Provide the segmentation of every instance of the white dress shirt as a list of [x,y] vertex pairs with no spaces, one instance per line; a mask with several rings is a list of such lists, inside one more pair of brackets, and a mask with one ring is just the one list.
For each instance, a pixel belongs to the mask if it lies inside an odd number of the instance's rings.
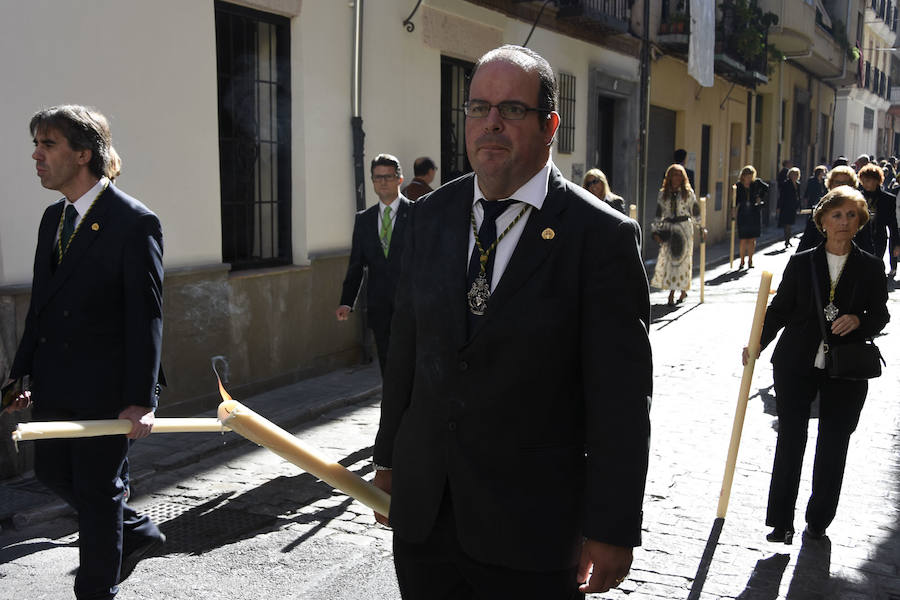
[[[77,214],[74,225],[76,230],[79,224],[84,216],[88,211],[96,199],[109,183],[109,180],[105,176],[100,178],[93,187],[71,204],[75,207]],[[59,226],[54,240],[58,242],[61,232]],[[69,201],[67,199],[63,210],[63,215],[65,212],[65,207],[69,205]]]
[[[494,291],[504,272],[521,236],[532,209],[540,210],[547,194],[552,161],[548,160],[544,167],[528,181],[511,195],[509,199],[516,201],[496,218],[496,229],[498,237],[523,209],[523,203],[528,206],[519,220],[500,241],[494,251],[494,261],[491,279],[491,292]],[[472,209],[474,213],[476,226],[480,229],[484,216],[484,209],[479,201],[485,198],[480,188],[477,173],[474,178],[474,195]],[[475,247],[475,235],[470,223],[469,231],[468,260],[471,261],[471,255]]]
[[[843,255],[836,255],[826,251],[826,256],[831,282],[835,282],[840,275],[850,253]],[[814,367],[821,369],[826,369],[824,349],[825,340],[821,340],[814,362]],[[826,320],[826,327],[830,326]]]

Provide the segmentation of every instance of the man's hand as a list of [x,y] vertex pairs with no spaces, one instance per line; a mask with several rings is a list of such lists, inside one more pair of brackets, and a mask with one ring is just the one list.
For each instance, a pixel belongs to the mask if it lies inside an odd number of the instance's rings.
[[335,310],[336,317],[338,321],[346,321],[351,311],[351,307],[345,305],[341,305]]
[[149,407],[133,405],[127,407],[118,414],[118,419],[129,419],[132,423],[132,430],[125,436],[130,439],[139,439],[148,436],[151,432],[155,417],[153,412]]
[[[377,487],[390,495],[392,486],[392,470],[376,470],[374,479],[372,483]],[[374,515],[377,522],[389,528],[388,518],[387,517],[376,512]]]
[[[22,393],[18,394],[16,398],[6,407],[5,406],[4,411],[14,412],[28,408],[31,404],[31,391],[25,391]],[[9,378],[3,386],[4,388],[9,385],[15,382],[15,380]]]
[[592,540],[586,539],[583,545],[577,573],[579,582],[586,582],[578,587],[581,593],[601,593],[618,586],[628,574],[633,558],[633,548],[616,546]]

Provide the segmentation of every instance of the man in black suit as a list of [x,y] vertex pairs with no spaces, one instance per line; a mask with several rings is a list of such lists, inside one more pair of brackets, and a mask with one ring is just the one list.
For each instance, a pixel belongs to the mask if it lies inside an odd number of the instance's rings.
[[376,194],[379,198],[378,204],[358,213],[355,220],[350,258],[341,294],[340,305],[336,310],[336,316],[339,321],[347,320],[359,293],[364,271],[367,275],[366,313],[368,326],[373,332],[377,348],[380,368],[383,376],[387,360],[391,321],[394,310],[394,298],[400,271],[403,249],[403,239],[410,202],[398,191],[403,180],[401,165],[397,158],[389,154],[380,154],[371,162],[371,174]]
[[684,149],[677,149],[673,154],[673,159],[675,163],[680,165],[684,167],[688,177],[688,180],[692,188],[696,191],[695,182],[694,171],[690,169],[685,166],[685,162],[687,157],[687,151]]
[[527,47],[505,46],[485,54],[475,68],[466,109],[466,147],[475,172],[448,183],[411,207],[404,265],[398,290],[379,429],[374,448],[375,484],[393,495],[388,524],[394,529],[394,558],[403,598],[571,598],[617,586],[629,572],[633,547],[639,545],[649,440],[649,406],[652,387],[648,284],[639,253],[640,232],[637,224],[562,176],[549,157],[558,122],[556,81],[549,63]]
[[30,122],[37,173],[43,186],[66,196],[46,209],[39,228],[30,305],[23,336],[10,371],[10,381],[30,374],[32,390],[15,401],[14,410],[33,405],[34,420],[129,419],[133,427],[128,435],[38,441],[35,446],[35,473],[38,479],[78,511],[80,564],[74,583],[76,599],[111,599],[139,560],[166,540],[149,517],[139,515],[123,501],[124,488],[120,475],[131,441],[150,434],[158,401],[162,328],[162,234],[159,220],[148,208],[112,185],[107,177],[111,143],[107,120],[99,111],[71,104],[38,111]]

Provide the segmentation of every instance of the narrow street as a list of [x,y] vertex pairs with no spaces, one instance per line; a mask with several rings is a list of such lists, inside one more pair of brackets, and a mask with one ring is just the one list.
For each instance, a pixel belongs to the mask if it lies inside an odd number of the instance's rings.
[[[741,375],[740,352],[747,341],[762,270],[772,271],[775,287],[789,255],[776,244],[756,254],[756,269],[733,272],[725,265],[708,272],[704,304],[700,305],[697,278],[686,302],[672,309],[665,306],[666,292],[654,292],[652,334],[655,366],[652,453],[645,500],[644,545],[636,551],[632,572],[620,590],[597,596],[612,599],[730,599],[821,598],[897,600],[900,596],[900,408],[900,292],[892,291],[889,308],[894,318],[878,342],[889,365],[881,378],[872,381],[859,427],[852,439],[838,516],[824,541],[804,541],[798,534],[792,546],[765,542],[765,503],[776,435],[770,346],[757,363],[728,514],[720,530],[713,525]],[[139,479],[133,504],[153,516],[170,539],[162,555],[145,559],[120,589],[121,599],[186,599],[300,598],[314,600],[399,598],[392,569],[389,531],[374,524],[371,512],[264,449],[245,444],[228,444],[196,461]],[[70,597],[73,570],[78,562],[74,519],[65,516],[0,533],[0,582],[5,598],[52,599]],[[297,435],[366,477],[371,477],[370,449],[377,426],[379,396],[332,411],[293,430]],[[800,530],[809,489],[817,420],[812,420],[795,525]],[[135,474],[150,466],[132,463]]]

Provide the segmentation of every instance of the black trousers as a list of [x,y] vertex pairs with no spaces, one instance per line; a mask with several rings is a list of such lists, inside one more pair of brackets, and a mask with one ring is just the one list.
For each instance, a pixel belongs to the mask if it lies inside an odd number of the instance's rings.
[[[75,596],[80,600],[111,599],[117,592],[122,555],[160,536],[158,528],[148,517],[140,515],[123,501],[124,486],[121,479],[122,466],[129,448],[129,440],[122,435],[89,438],[44,440],[35,442],[35,473],[39,481],[57,494],[77,511],[79,526],[79,550],[80,564],[74,585]],[[35,411],[35,420],[51,420],[60,416]]]
[[434,528],[428,539],[422,543],[412,543],[405,541],[395,534],[393,546],[395,567],[401,595],[404,600],[502,600],[513,598],[520,600],[572,600],[583,599],[584,595],[578,592],[577,567],[559,571],[541,572],[520,571],[500,566],[481,563],[469,557],[459,546],[450,496],[446,494]]
[[378,355],[379,365],[382,376],[384,375],[386,364],[389,344],[392,312],[388,311],[373,311],[369,310],[367,314],[367,325],[372,330],[374,337]]
[[851,434],[855,431],[868,389],[868,382],[831,379],[821,369],[811,369],[805,373],[796,373],[775,367],[774,374],[778,423],[778,436],[769,492],[766,524],[771,527],[793,529],[794,514],[807,438],[807,432],[811,405],[818,392],[820,399],[820,408],[817,444],[813,470],[812,491],[806,510],[806,521],[816,529],[824,530],[831,524],[836,513]]
[[898,258],[893,255],[893,247],[900,242],[896,240],[891,239],[890,248],[888,245],[888,236],[884,230],[883,226],[877,228],[873,227],[873,238],[875,254],[876,257],[883,260],[884,254],[886,249],[888,250],[890,265],[892,270],[896,270],[898,262]]

